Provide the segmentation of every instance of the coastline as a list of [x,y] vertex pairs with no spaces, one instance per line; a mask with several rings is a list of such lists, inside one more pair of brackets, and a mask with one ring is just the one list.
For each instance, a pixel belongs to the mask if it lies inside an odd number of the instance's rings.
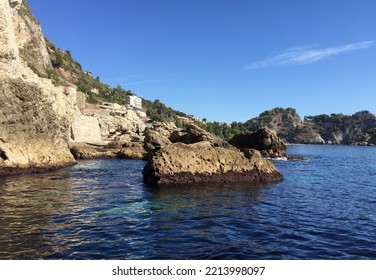
[[1,167],[0,170],[0,177],[12,176],[14,175],[31,174],[42,173],[54,171],[63,168],[76,165],[78,163],[76,162],[68,162],[66,163],[62,163],[54,165],[39,166],[21,167]]

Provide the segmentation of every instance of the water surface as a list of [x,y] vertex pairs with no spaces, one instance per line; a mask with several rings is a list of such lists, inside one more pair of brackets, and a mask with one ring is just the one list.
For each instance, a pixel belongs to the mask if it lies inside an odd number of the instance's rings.
[[291,154],[308,157],[308,161],[289,162],[285,161],[274,161],[285,177],[283,181],[271,184],[198,185],[189,186],[150,188],[143,184],[141,172],[145,162],[125,160],[93,160],[81,161],[75,166],[48,173],[0,178],[0,259],[376,259],[376,147],[318,146],[290,146],[287,151]]

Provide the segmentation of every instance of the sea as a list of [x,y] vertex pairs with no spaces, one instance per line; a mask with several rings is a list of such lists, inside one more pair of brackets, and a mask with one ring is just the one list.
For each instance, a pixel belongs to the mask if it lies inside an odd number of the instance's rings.
[[255,184],[250,183],[191,185],[160,187],[149,187],[143,183],[142,170],[146,162],[135,160],[80,160],[77,165],[47,173],[15,176],[0,178],[0,260],[38,259],[94,260],[98,259],[145,260],[229,260],[236,259],[251,260],[255,259],[282,260],[333,260],[376,259],[376,147],[288,145],[288,154],[306,157],[305,161],[293,161],[277,160],[273,162],[284,176],[284,180],[275,183]]

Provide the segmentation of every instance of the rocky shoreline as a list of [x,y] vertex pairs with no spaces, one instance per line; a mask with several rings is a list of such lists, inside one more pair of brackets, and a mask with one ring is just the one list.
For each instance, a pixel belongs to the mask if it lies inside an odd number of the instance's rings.
[[[152,185],[183,184],[206,182],[275,181],[280,180],[284,177],[277,171],[272,163],[263,159],[259,151],[252,149],[240,150],[230,144],[195,125],[191,124],[184,129],[176,127],[174,123],[164,123],[154,122],[145,126],[137,125],[137,132],[130,130],[124,130],[118,125],[118,129],[106,130],[101,127],[102,137],[102,144],[93,144],[71,141],[71,151],[76,159],[112,158],[123,159],[141,159],[147,161],[143,172],[145,183]],[[266,137],[268,140],[257,139],[260,141],[279,140],[271,131],[258,133],[259,137]],[[285,154],[285,150],[276,151],[269,147],[270,153],[278,154]],[[107,144],[103,143],[103,139],[112,139]],[[98,114],[98,124],[102,123]],[[273,147],[279,146],[272,142]]]
[[69,162],[65,163],[61,163],[54,165],[36,166],[28,167],[24,167],[26,168],[14,166],[16,167],[1,167],[0,170],[0,177],[5,176],[9,176],[26,174],[41,173],[53,171],[62,168],[68,167],[76,164],[76,162]]
[[[11,1],[0,1],[0,63],[0,112],[0,175],[9,175],[47,171],[74,164],[77,159],[112,158],[147,159],[144,171],[144,181],[151,185],[202,182],[275,181],[283,178],[270,161],[264,160],[256,149],[260,149],[264,156],[264,150],[259,147],[248,147],[242,151],[220,138],[193,124],[187,125],[185,129],[179,128],[172,123],[162,123],[156,122],[146,125],[133,110],[127,110],[121,115],[116,115],[114,111],[95,108],[86,108],[84,93],[78,91],[76,86],[67,80],[63,80],[58,83],[52,74],[54,70],[46,41],[39,24],[33,16],[26,3],[21,0]],[[278,139],[268,131],[262,131],[255,141],[270,145],[265,148],[265,153],[279,155],[283,154],[283,146],[274,142]]]

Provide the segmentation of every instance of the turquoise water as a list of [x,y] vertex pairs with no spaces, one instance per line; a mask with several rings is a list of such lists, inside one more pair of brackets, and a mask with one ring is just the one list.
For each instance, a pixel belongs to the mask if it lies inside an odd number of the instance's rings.
[[258,185],[252,184],[208,185],[150,188],[143,184],[141,172],[145,161],[109,160],[81,161],[75,166],[49,173],[0,178],[0,259],[376,259],[376,147],[318,146],[289,146],[289,154],[304,156],[310,160],[293,162],[275,161],[276,166],[286,176],[283,181],[271,184]]

